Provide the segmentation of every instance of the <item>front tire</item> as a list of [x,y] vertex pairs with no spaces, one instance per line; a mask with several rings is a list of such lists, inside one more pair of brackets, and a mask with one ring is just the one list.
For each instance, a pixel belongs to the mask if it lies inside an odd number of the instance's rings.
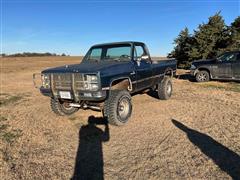
[[113,90],[109,92],[109,96],[107,100],[105,101],[104,106],[104,116],[107,117],[108,122],[113,125],[119,126],[123,125],[127,123],[132,113],[132,108],[131,97],[130,93],[126,90]]
[[52,111],[56,114],[60,116],[70,115],[78,111],[80,109],[78,108],[69,106],[69,103],[65,102],[62,102],[58,100],[56,100],[52,98],[51,99],[50,103]]
[[173,90],[172,85],[171,78],[169,76],[165,76],[162,81],[158,84],[158,98],[162,100],[167,100],[171,97],[172,93],[172,88]]
[[206,82],[210,80],[210,77],[208,72],[206,71],[199,71],[196,75],[196,81],[199,82]]

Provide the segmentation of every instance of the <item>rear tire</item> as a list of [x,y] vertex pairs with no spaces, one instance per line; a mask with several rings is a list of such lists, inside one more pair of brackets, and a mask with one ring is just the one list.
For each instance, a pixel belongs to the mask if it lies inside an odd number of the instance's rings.
[[172,85],[171,78],[169,76],[165,76],[162,81],[158,84],[158,98],[162,100],[166,100],[170,98],[172,94],[172,88],[173,90]]
[[131,97],[130,93],[126,90],[113,90],[109,92],[109,96],[105,102],[104,105],[104,115],[107,119],[110,124],[113,125],[119,126],[123,125],[127,123],[132,113],[132,108]]
[[208,72],[206,71],[200,71],[196,74],[196,78],[195,76],[197,82],[206,82],[210,80],[210,76]]
[[51,99],[50,103],[52,111],[56,114],[60,116],[70,115],[78,111],[80,109],[75,107],[71,107],[70,108],[69,103],[63,102],[58,101],[60,100],[56,100],[52,98]]

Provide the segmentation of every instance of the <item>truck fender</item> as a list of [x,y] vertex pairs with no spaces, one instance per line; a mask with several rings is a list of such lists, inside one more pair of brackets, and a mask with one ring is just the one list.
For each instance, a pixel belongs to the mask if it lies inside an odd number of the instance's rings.
[[132,82],[130,78],[128,77],[120,77],[118,78],[112,79],[110,83],[110,90],[117,90],[115,89],[121,90],[125,89],[129,91],[132,91]]
[[167,68],[164,73],[164,76],[168,76],[173,77],[174,73],[173,69],[171,68]]

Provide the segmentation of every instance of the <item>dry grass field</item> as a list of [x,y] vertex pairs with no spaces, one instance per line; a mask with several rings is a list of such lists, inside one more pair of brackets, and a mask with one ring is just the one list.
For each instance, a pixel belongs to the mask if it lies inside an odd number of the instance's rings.
[[174,92],[172,98],[167,101],[161,101],[147,94],[138,94],[133,97],[133,114],[128,124],[122,127],[103,125],[101,117],[101,113],[88,110],[81,110],[69,117],[59,117],[50,111],[49,98],[43,96],[33,87],[32,74],[49,67],[76,63],[80,62],[80,57],[37,57],[33,58],[0,58],[1,63],[0,126],[0,179],[70,179],[74,175],[80,177],[79,179],[188,179],[240,179],[240,83],[212,82],[200,84],[192,82],[184,78],[179,79],[173,78]]

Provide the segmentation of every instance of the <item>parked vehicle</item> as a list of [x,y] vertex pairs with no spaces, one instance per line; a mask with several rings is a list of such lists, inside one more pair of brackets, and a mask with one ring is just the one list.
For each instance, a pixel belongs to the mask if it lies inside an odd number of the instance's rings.
[[191,68],[191,75],[194,76],[197,82],[204,82],[208,81],[212,79],[227,80],[240,80],[240,51],[234,51],[230,52],[227,52],[214,59],[204,60],[198,60],[193,62]]
[[132,113],[131,94],[148,89],[157,90],[158,98],[165,100],[170,98],[172,93],[172,85],[171,78],[176,72],[176,61],[174,60],[153,61],[145,44],[140,42],[120,42],[116,43],[100,44],[92,46],[85,56],[80,64],[70,65],[48,69],[41,72],[42,82],[40,89],[42,94],[51,98],[50,102],[53,112],[59,115],[70,115],[81,109],[89,108],[95,110],[103,111],[103,116],[106,117],[109,123],[115,125],[123,125],[128,121]]

